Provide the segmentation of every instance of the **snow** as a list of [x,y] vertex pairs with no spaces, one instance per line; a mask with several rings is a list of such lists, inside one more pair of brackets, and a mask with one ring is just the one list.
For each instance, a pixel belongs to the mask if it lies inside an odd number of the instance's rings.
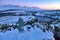
[[[26,25],[24,26],[24,32],[19,32],[19,30],[17,29],[14,30],[14,29],[10,31],[7,30],[7,32],[4,33],[4,32],[0,32],[0,40],[56,40],[54,39],[54,33],[52,31],[48,31],[47,28],[46,28],[47,26],[44,24],[46,22],[54,21],[50,26],[53,27],[53,29],[52,30],[54,29],[54,26],[57,26],[60,27],[60,23],[56,21],[55,19],[59,19],[60,20],[60,15],[59,14],[56,15],[56,13],[54,11],[52,15],[52,12],[49,12],[47,11],[47,12],[40,12],[40,9],[37,8],[36,7],[19,7],[19,6],[13,6],[13,5],[5,5],[0,7],[0,13],[2,11],[8,10],[8,11],[7,11],[6,14],[7,12],[14,12],[19,15],[21,12],[22,14],[26,14],[25,16],[3,16],[3,17],[0,17],[0,24],[9,24],[10,25],[10,24],[15,24],[18,21],[19,18],[22,18],[24,22],[26,22],[34,19],[37,18],[39,22],[34,22],[33,24],[35,24],[33,29],[33,27],[29,31],[27,31],[27,27],[31,27],[31,25]],[[32,15],[32,13],[29,12],[32,11],[35,12],[36,11],[37,13],[35,14],[35,16]],[[43,32],[43,29],[46,29],[46,31],[45,32]],[[39,25],[39,28],[36,27],[36,25]],[[12,10],[8,10],[8,9],[12,9]],[[41,11],[43,11],[42,9]],[[5,12],[2,12],[5,13]],[[12,11],[12,10],[14,10]],[[39,23],[39,22],[41,22]],[[55,21],[56,21],[56,22]],[[55,23],[55,24],[54,24]],[[59,32],[60,33],[60,32]],[[58,34],[59,35],[59,34]]]
[[[35,29],[33,28],[31,28],[31,31],[27,31],[27,27],[26,29],[27,26],[24,26],[25,28],[24,27],[24,32],[20,32],[16,29],[11,31],[8,31],[4,33],[5,32],[0,32],[0,39],[3,40],[44,40],[42,39],[49,40],[47,39],[55,40],[53,36],[55,35],[51,32],[45,31],[47,32],[43,32],[42,29],[35,27]],[[35,18],[34,16],[4,16],[6,17],[1,17],[0,20],[1,18],[0,23],[3,24],[4,24],[4,22],[8,24],[10,23],[14,23],[17,22],[18,19],[21,18],[25,21],[24,22],[31,20]],[[31,25],[27,25],[30,27],[31,27]],[[42,28],[43,25],[40,25]],[[39,25],[39,23],[35,23],[38,24]],[[4,21],[3,22],[3,20],[4,20]],[[45,27],[43,27],[43,28],[44,28]]]
[[13,23],[13,24],[17,22],[19,18],[19,16],[6,16],[4,17],[0,17],[0,24],[9,24]]
[[45,16],[45,14],[43,12],[42,14],[38,12],[39,13],[34,14],[37,16]]
[[0,35],[0,40],[41,40],[45,39],[48,40],[49,39],[54,40],[53,33],[51,32],[46,31],[48,32],[44,32],[40,29],[36,28],[37,29],[34,29],[30,31],[20,32],[16,29],[11,31],[7,31],[6,33],[1,32]]

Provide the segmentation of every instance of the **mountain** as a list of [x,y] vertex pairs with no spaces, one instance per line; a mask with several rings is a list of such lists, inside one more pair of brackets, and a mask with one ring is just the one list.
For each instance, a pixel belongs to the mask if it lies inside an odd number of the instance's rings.
[[23,6],[11,5],[2,5],[4,6],[0,6],[0,11],[2,11],[12,9],[15,11],[16,9],[16,11],[19,10],[19,11],[22,10],[32,11],[36,11],[41,10],[39,8],[35,7],[29,7]]
[[[4,6],[0,6],[0,16],[5,16],[12,15],[10,16],[22,15],[30,15],[30,14],[35,12],[36,10],[36,12],[41,10],[40,9],[36,7],[31,7],[23,6],[11,5],[2,5]],[[32,11],[33,11],[33,12],[32,13]]]

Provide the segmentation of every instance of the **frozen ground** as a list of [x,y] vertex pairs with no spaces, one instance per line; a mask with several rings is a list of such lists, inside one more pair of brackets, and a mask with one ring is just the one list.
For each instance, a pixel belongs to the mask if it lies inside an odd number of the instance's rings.
[[[23,15],[23,16],[2,16],[2,17],[0,17],[0,27],[2,23],[3,26],[4,24],[9,24],[9,25],[12,25],[13,24],[12,28],[16,23],[18,21],[19,18],[22,18],[24,22],[24,23],[27,23],[26,25],[24,26],[24,32],[20,32],[17,28],[16,29],[13,29],[9,31],[8,30],[4,30],[4,28],[3,28],[3,31],[1,32],[1,29],[0,29],[0,40],[56,40],[54,39],[54,34],[57,33],[59,37],[60,29],[59,29],[60,28],[60,16],[59,13],[56,14],[54,10],[54,13],[51,12],[49,11],[49,12],[44,12],[44,10],[42,12],[40,12],[42,10],[39,9],[34,7],[19,7],[19,6],[7,5],[5,6],[5,5],[3,7],[2,6],[0,7],[0,12],[3,12],[4,13],[4,12],[7,12],[6,10],[9,9],[8,12],[15,12],[17,14],[18,13],[18,15],[19,15],[19,13],[21,13],[22,12],[23,14],[26,13],[26,15],[25,16]],[[29,31],[27,29],[28,27],[30,28]],[[34,20],[35,18],[37,18],[37,20]],[[56,31],[56,30],[59,29],[59,31]],[[37,22],[37,20],[39,21]],[[5,33],[4,31],[6,31]],[[30,23],[30,24],[27,24]],[[6,29],[9,27],[9,26]],[[34,26],[34,27],[31,27]],[[12,11],[12,10],[14,10]],[[51,23],[51,22],[53,22]],[[55,27],[57,27],[55,28]],[[58,28],[56,29],[56,28]],[[27,22],[28,22],[28,23]]]
[[[11,31],[8,31],[4,33],[5,32],[0,32],[0,39],[3,40],[55,40],[53,36],[55,35],[51,32],[53,31],[48,31],[44,32],[39,28],[36,27],[35,29],[33,28],[31,28],[31,31],[27,31],[26,27],[25,25],[24,32],[20,32],[16,29]],[[1,21],[0,19],[0,24],[14,24],[19,20],[17,19],[22,18],[24,21],[25,22],[29,20],[31,20],[35,18],[34,16],[27,16],[29,17],[25,16],[8,16],[4,17],[0,17]],[[44,25],[40,25],[42,26]],[[28,26],[29,26],[29,25],[28,24]],[[43,27],[43,28],[44,28],[45,27]]]
[[43,30],[38,29],[34,29],[30,31],[26,31],[22,33],[20,33],[16,28],[15,30],[9,31],[8,31],[5,33],[1,32],[3,33],[0,33],[0,40],[45,40],[43,39],[48,40],[54,40],[53,33],[51,32],[47,32],[49,31],[45,32],[41,31]]

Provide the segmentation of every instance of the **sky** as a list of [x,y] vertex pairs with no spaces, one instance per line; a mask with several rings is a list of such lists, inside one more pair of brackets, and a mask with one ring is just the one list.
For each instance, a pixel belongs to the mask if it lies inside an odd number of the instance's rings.
[[16,5],[23,6],[36,7],[43,9],[60,9],[60,0],[0,0],[0,5]]

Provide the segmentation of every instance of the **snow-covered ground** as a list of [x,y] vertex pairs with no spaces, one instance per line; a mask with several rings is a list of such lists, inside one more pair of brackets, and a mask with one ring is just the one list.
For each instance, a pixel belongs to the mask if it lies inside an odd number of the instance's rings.
[[31,20],[35,18],[34,16],[2,16],[4,17],[0,17],[0,24],[14,24],[19,20],[17,19],[22,18],[24,22],[29,21],[27,20]]
[[[37,28],[31,28],[31,31],[27,31],[27,26],[23,26],[26,28],[24,28],[24,32],[19,32],[17,29],[5,32],[4,34],[4,32],[0,32],[0,39],[3,40],[55,40],[53,36],[54,36],[53,32],[51,31],[52,32],[49,31],[43,32],[42,29],[35,27]],[[18,20],[20,18],[21,18],[25,21],[24,22],[30,21],[28,20],[32,20],[36,17],[32,16],[27,16],[29,17],[25,16],[6,16],[4,17],[0,17],[1,21],[0,19],[0,24],[13,24],[11,23],[15,24]],[[43,25],[40,26],[42,27]],[[28,24],[28,26],[29,26],[29,25]],[[44,28],[45,27],[43,27],[43,28]]]
[[[26,25],[24,25],[24,31],[23,32],[20,32],[17,27],[16,29],[12,29],[12,30],[10,30],[10,31],[6,30],[6,32],[4,30],[1,32],[1,29],[0,29],[0,40],[56,40],[54,39],[54,32],[55,30],[54,29],[55,29],[56,25],[58,28],[60,28],[60,15],[59,14],[57,14],[54,12],[53,14],[52,12],[39,12],[42,11],[39,9],[34,7],[19,7],[19,6],[13,6],[13,5],[9,5],[9,6],[6,5],[6,6],[3,6],[3,7],[1,6],[0,8],[2,9],[0,9],[0,12],[3,12],[4,13],[5,11],[7,12],[7,11],[5,10],[10,9],[10,10],[8,10],[8,12],[14,12],[19,15],[22,12],[23,14],[26,13],[26,15],[25,16],[23,15],[23,16],[2,16],[2,17],[0,17],[0,27],[2,23],[3,26],[4,24],[12,25],[12,24],[15,25],[17,21],[19,20],[19,18],[22,18],[23,19],[24,23],[30,22],[30,24],[26,24]],[[11,9],[13,9],[13,11]],[[34,26],[33,28],[32,26]],[[29,27],[29,29],[27,29]],[[7,7],[5,8],[5,7]],[[37,19],[35,20],[35,19]],[[37,20],[39,20],[37,21]],[[53,27],[51,28],[51,27]],[[33,13],[34,13],[34,14]],[[33,14],[33,15],[32,14]],[[52,22],[52,23],[51,23]],[[9,26],[8,26],[9,27]],[[13,26],[12,26],[13,27]],[[4,28],[3,29],[4,29]],[[57,32],[57,31],[56,32]]]
[[9,31],[8,31],[5,33],[1,32],[3,33],[0,33],[0,40],[45,40],[43,39],[48,40],[55,40],[53,36],[54,34],[51,32],[46,31],[48,32],[44,32],[40,29],[34,29],[30,31],[26,31],[21,33],[16,29],[15,30]]

